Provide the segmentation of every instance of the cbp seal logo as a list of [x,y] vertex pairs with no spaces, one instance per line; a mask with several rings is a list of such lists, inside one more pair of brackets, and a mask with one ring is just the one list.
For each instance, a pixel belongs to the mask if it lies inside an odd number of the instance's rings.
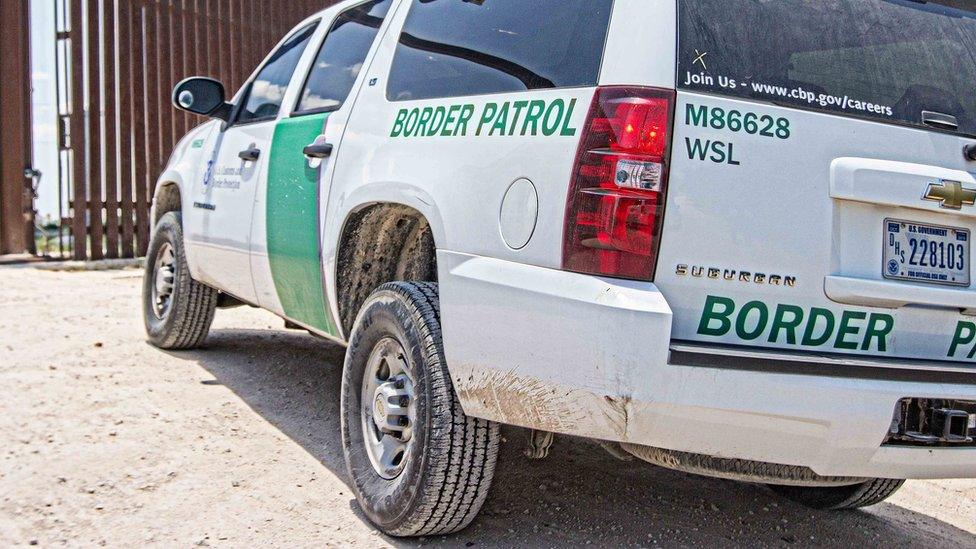
[[[206,171],[204,177],[203,184],[205,189],[210,184],[213,176],[214,168],[214,160],[210,159],[208,162]],[[206,190],[204,189],[204,193]]]
[[899,272],[899,265],[897,261],[893,259],[888,262],[888,271],[890,275],[897,275]]

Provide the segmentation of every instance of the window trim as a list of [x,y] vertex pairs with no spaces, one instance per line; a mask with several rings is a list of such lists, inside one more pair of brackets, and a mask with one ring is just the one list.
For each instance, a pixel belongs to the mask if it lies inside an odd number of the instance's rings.
[[[338,13],[333,19],[318,48],[306,73],[289,118],[335,112],[341,109],[346,103],[352,90],[356,88],[354,81],[353,87],[340,104],[334,106],[300,110],[303,95],[307,88],[315,67],[315,63],[326,44],[335,24],[342,15],[352,10],[376,0],[363,0]],[[369,52],[382,40],[381,27],[386,24],[395,8],[395,1],[391,0],[391,5],[381,24],[364,60],[363,69],[367,68],[365,61],[369,59]],[[356,80],[360,78],[366,70],[361,70]]]
[[390,85],[392,80],[389,76],[392,72],[396,59],[397,50],[401,44],[400,40],[405,31],[407,22],[417,2],[413,0],[404,0],[409,6],[394,42],[394,47],[386,73],[387,79],[384,91],[384,99],[390,104],[423,101],[437,101],[478,97],[485,97],[544,91],[588,89],[598,87],[601,82],[611,30],[613,26],[613,18],[616,11],[616,0],[610,0],[610,11],[607,28],[603,40],[603,51],[599,61],[595,83],[565,86],[556,86],[549,88],[537,88],[518,90],[493,91],[462,95],[450,95],[428,98],[395,99],[390,96]]
[[[255,80],[271,61],[271,57],[285,44],[293,38],[306,31],[312,29],[312,36],[322,22],[322,18],[318,17],[309,22],[305,25],[295,30],[280,41],[276,48],[271,51],[266,59],[258,67],[242,89],[241,98],[234,107],[230,123],[229,122],[224,130],[239,127],[243,127],[276,120],[280,117],[281,110],[279,107],[279,112],[273,116],[268,116],[252,119],[245,121],[240,121],[240,116],[249,98]],[[290,79],[294,79],[294,75],[298,70],[297,66]],[[286,86],[285,94],[289,88]],[[284,106],[284,101],[282,101],[282,106]]]
[[311,109],[299,111],[294,109],[289,117],[289,118],[293,118],[297,117],[308,116],[319,114],[335,112],[339,110],[345,105],[345,101],[339,105],[331,107],[324,107],[316,109]]

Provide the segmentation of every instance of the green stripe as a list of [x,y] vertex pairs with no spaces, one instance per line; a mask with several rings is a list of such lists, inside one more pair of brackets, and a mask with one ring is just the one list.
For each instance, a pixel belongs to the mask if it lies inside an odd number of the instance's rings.
[[324,293],[324,283],[320,253],[318,169],[310,169],[302,150],[323,132],[328,113],[282,120],[276,127],[269,160],[267,195],[267,248],[272,275],[285,316],[294,321],[333,335],[338,333],[331,316]]

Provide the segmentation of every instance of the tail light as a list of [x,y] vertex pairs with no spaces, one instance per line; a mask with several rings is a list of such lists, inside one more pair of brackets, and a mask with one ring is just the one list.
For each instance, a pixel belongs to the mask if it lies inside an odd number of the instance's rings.
[[673,107],[675,95],[671,90],[631,87],[603,87],[597,89],[584,129],[570,186],[564,232],[563,269],[575,272],[632,279],[653,280],[665,205]]

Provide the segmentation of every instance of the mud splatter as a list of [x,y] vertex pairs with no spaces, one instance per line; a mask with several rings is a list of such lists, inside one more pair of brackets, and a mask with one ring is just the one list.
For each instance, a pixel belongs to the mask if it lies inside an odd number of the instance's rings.
[[532,378],[522,376],[513,371],[484,370],[480,373],[472,375],[456,384],[459,397],[467,406],[476,406],[481,409],[468,412],[485,412],[505,423],[554,432],[574,432],[585,418],[585,412],[573,390],[562,390],[551,384]]

